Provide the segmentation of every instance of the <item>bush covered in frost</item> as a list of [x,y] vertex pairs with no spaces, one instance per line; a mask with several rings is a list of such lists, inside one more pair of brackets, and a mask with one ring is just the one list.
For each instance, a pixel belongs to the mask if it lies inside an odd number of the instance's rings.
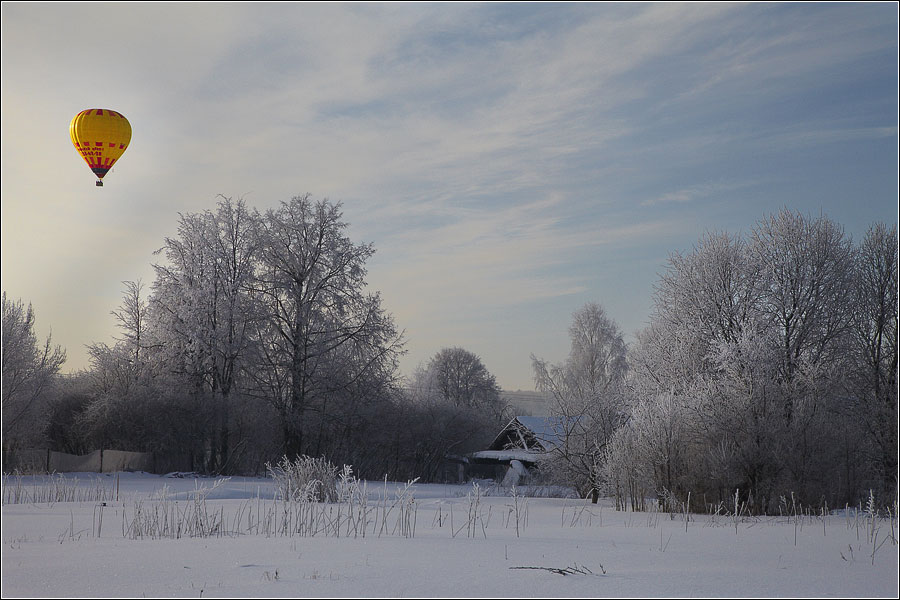
[[298,456],[293,462],[285,455],[276,465],[266,464],[267,473],[275,480],[277,493],[285,500],[294,500],[320,502],[336,502],[339,498],[337,486],[338,476],[338,468],[323,457],[319,458],[313,458],[306,456]]

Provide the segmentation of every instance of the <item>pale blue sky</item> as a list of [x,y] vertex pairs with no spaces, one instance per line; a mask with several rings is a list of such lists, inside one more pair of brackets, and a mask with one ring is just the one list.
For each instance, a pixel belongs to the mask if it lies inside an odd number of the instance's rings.
[[[478,354],[505,389],[532,389],[530,353],[558,362],[568,353],[567,329],[572,312],[590,300],[601,303],[630,339],[649,319],[653,288],[670,252],[689,250],[705,231],[747,232],[761,217],[786,207],[812,215],[826,214],[858,239],[874,221],[898,222],[898,15],[896,3],[628,4],[309,4],[257,3],[4,3],[2,7],[2,287],[10,296],[34,303],[40,330],[68,349],[68,370],[87,366],[85,343],[111,342],[124,279],[152,282],[153,251],[175,230],[178,214],[213,208],[218,194],[239,198],[262,210],[302,192],[342,202],[353,240],[376,245],[368,279],[408,338],[405,374],[445,346],[462,346]],[[129,118],[134,132],[131,145],[101,189],[69,141],[68,123],[78,111],[91,107],[115,109]]]

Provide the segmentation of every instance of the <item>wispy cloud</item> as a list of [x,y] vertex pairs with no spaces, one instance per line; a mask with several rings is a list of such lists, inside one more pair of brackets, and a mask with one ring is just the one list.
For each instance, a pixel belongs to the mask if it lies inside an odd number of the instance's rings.
[[[471,319],[505,307],[521,321],[514,337],[538,347],[565,335],[565,328],[536,309],[552,306],[566,318],[572,306],[587,299],[615,302],[625,330],[636,328],[645,317],[636,310],[670,249],[691,245],[698,229],[743,223],[786,201],[778,185],[792,183],[791,203],[837,211],[836,220],[895,215],[897,13],[889,4],[551,4],[112,3],[96,11],[91,4],[4,3],[3,9],[3,289],[55,308],[44,315],[76,364],[83,344],[109,335],[121,280],[146,276],[151,251],[173,232],[178,213],[210,209],[218,193],[241,196],[262,210],[298,192],[342,201],[355,238],[376,243],[371,285],[382,290],[399,325],[415,332],[409,343],[413,363],[440,348],[460,305]],[[102,191],[97,189],[67,141],[66,125],[76,111],[95,105],[120,109],[133,121],[133,143]],[[853,183],[889,192],[866,213],[848,209],[838,191]],[[527,388],[529,367],[492,356],[502,382]],[[493,318],[472,326],[486,337],[513,337]]]
[[665,204],[685,204],[713,196],[717,196],[754,185],[752,182],[707,182],[668,192],[652,199],[646,200],[641,203],[644,206],[655,206]]

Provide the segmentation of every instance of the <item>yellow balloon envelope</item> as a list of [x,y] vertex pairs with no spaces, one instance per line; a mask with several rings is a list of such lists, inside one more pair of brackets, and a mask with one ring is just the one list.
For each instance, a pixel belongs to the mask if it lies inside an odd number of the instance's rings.
[[122,155],[130,142],[132,130],[126,118],[118,112],[106,109],[87,109],[77,114],[70,123],[70,137],[76,149],[97,177],[96,186],[103,186],[102,179]]

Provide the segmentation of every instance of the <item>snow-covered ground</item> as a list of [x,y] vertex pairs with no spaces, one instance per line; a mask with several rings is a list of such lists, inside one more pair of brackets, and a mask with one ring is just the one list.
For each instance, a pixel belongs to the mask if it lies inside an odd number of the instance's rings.
[[[464,486],[414,484],[404,503],[397,502],[399,484],[368,482],[364,538],[359,511],[350,514],[350,505],[319,507],[306,515],[324,525],[305,530],[316,535],[284,534],[285,504],[276,505],[272,480],[235,477],[216,486],[214,480],[125,473],[112,475],[70,474],[50,486],[44,478],[5,479],[2,513],[2,597],[573,597],[898,597],[897,523],[885,518],[873,523],[854,511],[822,517],[744,518],[681,514],[617,512],[608,504],[593,505],[567,498],[511,497],[497,488]],[[200,508],[208,523],[219,523],[210,537],[189,537],[190,526],[177,537],[157,537],[153,533],[167,531],[164,518],[186,523]],[[49,502],[42,495],[61,489],[77,501]],[[139,510],[146,528],[142,536],[134,535]],[[10,503],[14,492],[28,502]]]

